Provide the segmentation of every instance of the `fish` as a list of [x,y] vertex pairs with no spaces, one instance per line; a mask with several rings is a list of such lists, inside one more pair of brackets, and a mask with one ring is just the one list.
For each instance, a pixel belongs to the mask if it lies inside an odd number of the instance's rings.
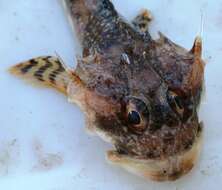
[[199,35],[195,39],[192,48],[188,50],[177,44],[161,33],[159,39],[153,39],[148,31],[152,20],[152,13],[146,9],[142,10],[131,22],[125,20],[117,11],[111,1],[107,0],[62,0],[66,14],[82,48],[82,54],[77,59],[77,68],[68,68],[58,56],[42,56],[28,60],[11,67],[10,73],[27,81],[56,89],[67,97],[68,101],[79,106],[84,113],[86,122],[86,128],[90,133],[98,136],[105,141],[113,145],[113,150],[109,150],[106,154],[108,162],[143,178],[158,181],[173,181],[188,173],[194,166],[198,159],[202,147],[203,125],[198,116],[198,109],[200,105],[204,87],[204,75],[205,63],[202,57],[202,40]]

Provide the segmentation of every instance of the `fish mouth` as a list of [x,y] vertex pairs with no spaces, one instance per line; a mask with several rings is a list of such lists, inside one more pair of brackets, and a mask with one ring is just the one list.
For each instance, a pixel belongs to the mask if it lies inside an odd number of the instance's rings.
[[159,159],[141,159],[130,156],[126,154],[121,154],[115,150],[111,150],[107,152],[107,159],[110,163],[118,166],[123,168],[131,173],[135,174],[142,177],[146,179],[150,179],[156,181],[174,181],[178,179],[182,176],[186,174],[192,169],[196,162],[199,156],[201,148],[202,142],[202,136],[203,130],[200,130],[192,146],[187,150],[179,154],[161,160]]

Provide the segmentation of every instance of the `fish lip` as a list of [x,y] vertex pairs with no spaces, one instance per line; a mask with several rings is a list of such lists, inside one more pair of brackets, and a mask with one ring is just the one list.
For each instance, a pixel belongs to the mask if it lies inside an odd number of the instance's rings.
[[[145,155],[145,156],[134,153],[136,152],[132,153],[133,152],[129,153],[127,152],[118,148],[118,146],[115,146],[115,142],[114,140],[111,142],[110,143],[115,147],[109,151],[117,152],[115,153],[121,156],[127,156],[133,158],[131,159],[139,160],[143,160],[141,161],[148,160],[159,160],[168,159],[164,157],[160,158],[159,156],[154,157],[150,157]],[[203,122],[201,121],[196,123],[197,127],[197,132],[196,137],[200,136],[203,129]],[[188,151],[192,148],[194,141],[192,144],[183,150],[184,151]],[[175,128],[181,127],[186,125],[186,123],[184,124],[185,123],[181,123],[176,127]],[[170,127],[166,125],[164,125],[167,127]],[[182,152],[177,153],[179,154]]]
[[108,151],[106,157],[109,163],[116,165],[123,168],[131,173],[146,179],[150,179],[156,181],[174,181],[178,179],[188,173],[194,166],[199,157],[200,152],[202,144],[202,137],[203,132],[202,127],[203,125],[201,121],[200,125],[200,129],[197,136],[195,141],[191,147],[183,152],[179,154],[163,159],[142,159],[126,154],[119,154],[117,150],[112,150]]

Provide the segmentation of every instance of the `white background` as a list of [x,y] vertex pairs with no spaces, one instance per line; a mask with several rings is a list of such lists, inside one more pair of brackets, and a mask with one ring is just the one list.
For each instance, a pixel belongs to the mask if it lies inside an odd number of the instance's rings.
[[201,26],[201,10],[204,14],[204,58],[207,62],[206,73],[206,95],[201,108],[201,117],[205,125],[203,150],[199,162],[190,174],[175,182],[158,183],[144,180],[106,163],[104,156],[109,146],[97,137],[91,137],[86,134],[84,128],[84,116],[77,107],[68,103],[64,96],[49,89],[34,88],[11,76],[7,72],[8,67],[21,61],[42,55],[54,55],[56,51],[67,64],[74,67],[75,63],[75,56],[79,51],[79,46],[76,44],[63,10],[58,0],[0,0],[0,189],[9,190],[64,190],[83,189],[98,190],[102,189],[129,190],[151,190],[159,189],[173,190],[220,189],[222,184],[222,141],[221,131],[222,79],[222,0],[188,0],[184,1],[174,0],[130,0],[126,1],[114,0],[113,1],[119,12],[128,19],[132,19],[141,8],[149,8],[153,13],[155,19],[151,26],[152,33],[156,38],[158,29],[176,42],[187,48],[191,48],[193,41]]

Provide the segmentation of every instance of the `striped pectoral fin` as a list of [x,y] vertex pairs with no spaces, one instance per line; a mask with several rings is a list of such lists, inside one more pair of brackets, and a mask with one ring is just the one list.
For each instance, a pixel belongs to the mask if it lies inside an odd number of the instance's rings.
[[46,56],[44,57],[40,57],[32,59],[14,66],[9,69],[10,73],[26,80],[31,82],[31,83],[43,85],[48,87],[52,87],[65,94],[67,94],[67,88],[68,84],[71,80],[75,80],[75,77],[73,72],[67,70],[59,59],[60,58],[50,56]]

